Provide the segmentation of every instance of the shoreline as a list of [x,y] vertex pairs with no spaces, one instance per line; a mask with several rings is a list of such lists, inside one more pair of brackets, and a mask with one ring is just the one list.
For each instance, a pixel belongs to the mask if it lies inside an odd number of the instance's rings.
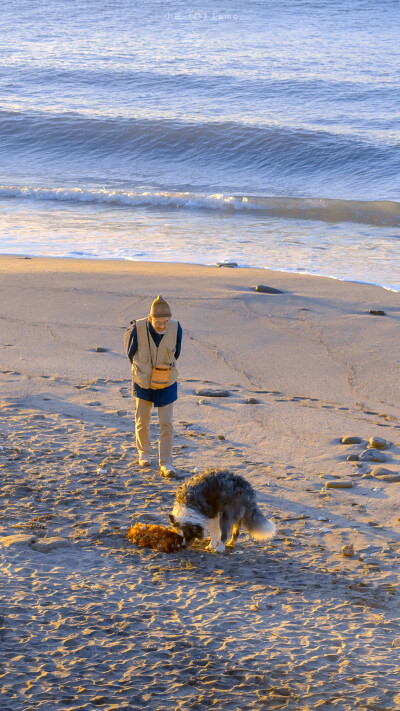
[[[80,255],[76,257],[66,256],[55,256],[37,255],[29,253],[13,254],[15,253],[0,253],[0,258],[5,257],[24,259],[63,260],[90,262],[92,261],[97,262],[121,262],[147,264],[163,264],[181,266],[203,267],[228,268],[226,267],[220,267],[218,263],[210,264],[197,263],[197,262],[156,261],[142,260],[133,258],[85,256]],[[382,284],[354,279],[347,279],[340,277],[304,271],[294,271],[276,270],[270,267],[259,267],[237,264],[232,269],[244,270],[265,271],[279,274],[322,278],[352,284],[356,284],[377,287],[396,294],[400,294],[400,287],[396,289]]]
[[[165,263],[0,256],[0,490],[1,494],[0,561],[3,576],[0,616],[4,711],[19,711],[39,705],[75,711],[92,708],[162,711],[179,707],[189,711],[254,709],[260,702],[289,711],[332,706],[348,711],[400,704],[398,685],[399,665],[392,660],[400,644],[399,601],[400,523],[400,383],[397,376],[400,347],[400,297],[379,287],[290,273]],[[157,464],[157,412],[153,412],[151,426],[153,462],[147,470],[138,467],[134,438],[134,417],[130,365],[123,350],[123,334],[131,319],[144,317],[158,292],[166,298],[184,330],[179,366],[179,397],[174,409],[174,463],[182,477],[216,465],[242,475],[254,486],[261,509],[276,523],[277,537],[266,545],[254,542],[242,531],[234,550],[223,555],[207,553],[204,541],[190,549],[168,555],[133,546],[126,537],[127,528],[137,522],[168,525],[179,480],[161,478]],[[386,440],[385,449],[367,448],[371,436]],[[281,291],[273,294],[255,292],[257,281]],[[227,397],[212,397],[201,390],[226,390]],[[355,444],[342,444],[343,436],[359,437]],[[368,313],[370,307],[384,310],[384,317]],[[342,555],[343,546],[354,546],[349,558]],[[384,463],[367,459],[379,451]]]

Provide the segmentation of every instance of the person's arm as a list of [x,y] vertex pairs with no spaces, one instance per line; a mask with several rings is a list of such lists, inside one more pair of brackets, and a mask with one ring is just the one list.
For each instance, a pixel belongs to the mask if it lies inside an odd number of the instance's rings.
[[175,359],[176,361],[179,357],[181,352],[182,336],[182,328],[179,322],[178,321],[177,338],[175,354]]
[[126,331],[124,335],[124,342],[126,353],[131,363],[134,355],[135,355],[138,346],[137,335],[136,321],[132,321],[130,325]]

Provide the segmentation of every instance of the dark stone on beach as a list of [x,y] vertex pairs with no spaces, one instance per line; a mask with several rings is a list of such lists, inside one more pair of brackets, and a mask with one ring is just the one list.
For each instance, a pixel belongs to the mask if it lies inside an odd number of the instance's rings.
[[345,436],[341,439],[341,443],[347,445],[354,444],[358,444],[362,442],[363,441],[360,437],[354,436]]
[[255,398],[251,397],[247,399],[247,403],[250,404],[258,404],[261,402]]
[[381,316],[386,315],[384,310],[380,309],[369,309],[369,313],[373,315],[377,315]]
[[229,391],[223,390],[203,389],[199,389],[195,391],[197,395],[199,395],[205,397],[227,397],[230,395]]
[[352,461],[350,462],[358,461],[359,459],[359,455],[357,454],[352,454],[348,456],[347,457],[347,461]]
[[281,294],[285,292],[282,292],[282,291],[272,287],[266,286],[268,285],[259,285],[253,288],[256,292],[272,294]]
[[223,262],[221,263],[216,263],[216,266],[221,267],[230,268],[234,268],[238,266],[238,264],[234,262]]
[[374,448],[370,448],[363,451],[360,455],[360,460],[367,461],[382,463],[386,461],[386,457],[384,453]]
[[96,347],[92,350],[94,350],[94,352],[101,353],[108,352],[109,349],[108,348],[100,347]]
[[224,435],[218,435],[217,438],[220,441],[224,441],[226,439]]

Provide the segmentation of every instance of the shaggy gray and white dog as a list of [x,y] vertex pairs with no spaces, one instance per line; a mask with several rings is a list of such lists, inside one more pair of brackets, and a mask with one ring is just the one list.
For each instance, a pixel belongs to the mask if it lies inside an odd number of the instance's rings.
[[186,548],[197,538],[201,540],[210,536],[210,543],[207,548],[217,552],[224,552],[226,545],[233,548],[241,527],[245,528],[255,540],[270,540],[275,534],[275,527],[272,521],[266,518],[257,505],[255,492],[252,486],[242,477],[224,469],[210,469],[189,479],[178,489],[172,513],[169,517],[173,527],[183,535]]

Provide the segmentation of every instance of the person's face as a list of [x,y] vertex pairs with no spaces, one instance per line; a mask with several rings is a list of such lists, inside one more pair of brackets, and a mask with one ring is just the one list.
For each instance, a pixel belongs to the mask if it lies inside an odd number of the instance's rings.
[[163,334],[167,331],[170,321],[170,317],[150,317],[150,321],[155,331],[159,334]]

